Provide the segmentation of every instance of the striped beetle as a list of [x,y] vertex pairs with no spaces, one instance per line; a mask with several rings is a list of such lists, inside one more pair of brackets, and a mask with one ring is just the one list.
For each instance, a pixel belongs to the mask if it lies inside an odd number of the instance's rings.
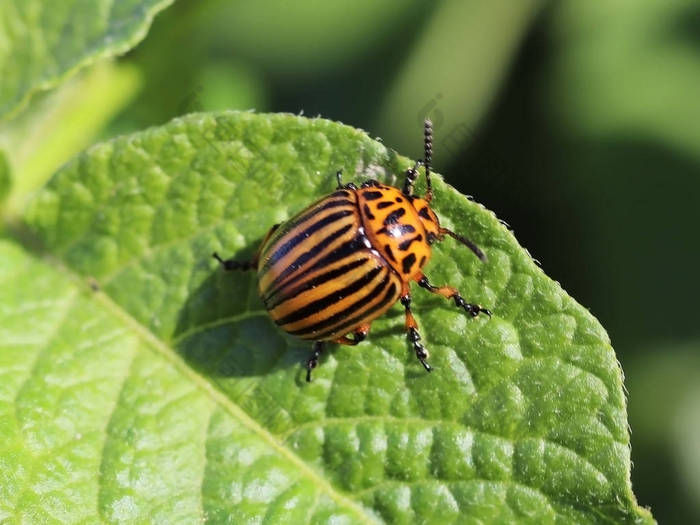
[[[489,310],[465,301],[454,287],[432,285],[422,271],[430,258],[432,244],[449,236],[464,244],[482,261],[487,261],[484,253],[470,240],[440,225],[438,217],[430,207],[433,194],[430,176],[432,149],[432,123],[425,120],[424,159],[406,171],[403,190],[371,180],[363,182],[359,188],[353,183],[342,184],[340,171],[336,173],[338,184],[335,192],[317,201],[286,222],[272,226],[252,261],[223,260],[217,253],[212,254],[225,270],[257,270],[258,291],[264,305],[273,321],[287,332],[303,339],[314,341],[313,352],[306,365],[306,380],[311,381],[311,370],[317,366],[325,341],[354,346],[366,338],[372,322],[399,300],[405,309],[405,329],[419,361],[428,373],[432,370],[427,361],[428,353],[423,345],[411,309],[410,283],[415,280],[419,286],[453,301],[474,318],[481,313],[492,316]],[[424,165],[427,189],[423,199],[414,195],[413,189],[420,165]]]

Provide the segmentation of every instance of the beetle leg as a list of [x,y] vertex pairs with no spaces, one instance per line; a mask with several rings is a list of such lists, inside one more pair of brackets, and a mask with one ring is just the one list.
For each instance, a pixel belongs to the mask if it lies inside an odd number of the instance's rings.
[[493,312],[476,304],[467,303],[461,296],[456,288],[448,286],[440,286],[440,287],[432,285],[424,275],[416,282],[422,287],[433,293],[440,295],[448,299],[454,299],[455,305],[462,308],[473,317],[477,317],[479,313],[483,313],[491,317]]
[[337,185],[336,189],[339,190],[345,189],[356,190],[357,186],[353,183],[352,182],[345,184],[342,183],[342,170],[338,170],[336,173],[336,177],[338,185]]
[[334,343],[346,345],[353,346],[358,344],[366,338],[369,332],[370,328],[370,324],[364,324],[359,327],[353,332],[354,338],[350,338],[346,335],[333,340]]
[[411,298],[410,294],[405,294],[400,300],[405,309],[405,325],[407,333],[407,337],[413,346],[417,357],[427,372],[431,372],[432,368],[427,362],[429,355],[428,351],[425,348],[420,342],[421,338],[418,332],[418,328],[417,323],[410,309]]
[[313,351],[312,355],[308,360],[306,366],[307,370],[306,379],[307,382],[311,382],[311,370],[318,366],[318,360],[323,350],[324,346],[324,341],[315,341],[313,345]]
[[405,175],[404,186],[402,193],[409,197],[413,195],[413,187],[416,180],[418,176],[418,167],[423,164],[423,160],[417,159],[413,167],[406,170],[404,174]]
[[258,259],[260,251],[274,231],[279,227],[279,224],[275,224],[268,232],[263,240],[260,244],[252,261],[238,261],[233,258],[227,259],[222,259],[216,251],[212,255],[221,265],[225,271],[231,271],[240,270],[244,271],[254,269],[256,269],[258,264]]
[[244,271],[253,269],[255,266],[255,261],[239,261],[232,259],[234,258],[223,260],[216,251],[212,255],[220,264],[225,271],[229,271],[240,270]]

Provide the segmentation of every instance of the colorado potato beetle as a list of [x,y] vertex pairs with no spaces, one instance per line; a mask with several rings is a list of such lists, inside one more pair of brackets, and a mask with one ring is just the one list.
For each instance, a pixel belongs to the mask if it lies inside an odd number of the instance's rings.
[[[468,247],[480,260],[487,261],[484,253],[470,240],[442,226],[430,205],[433,195],[430,174],[432,150],[432,123],[425,120],[424,158],[406,171],[403,190],[369,179],[358,187],[352,183],[343,184],[340,171],[336,173],[338,185],[335,192],[322,198],[286,222],[272,226],[252,261],[223,260],[217,253],[212,254],[225,270],[257,270],[259,296],[273,321],[288,333],[314,342],[312,354],[306,364],[306,380],[311,381],[311,370],[316,367],[326,341],[355,346],[367,337],[372,322],[400,300],[405,310],[405,327],[408,339],[425,370],[429,372],[428,353],[422,344],[416,321],[411,311],[410,283],[414,281],[423,288],[449,299],[474,318],[481,313],[492,316],[489,310],[465,301],[455,287],[432,285],[422,271],[431,257],[431,245],[449,236]],[[413,195],[420,164],[424,166],[427,190],[423,198]]]

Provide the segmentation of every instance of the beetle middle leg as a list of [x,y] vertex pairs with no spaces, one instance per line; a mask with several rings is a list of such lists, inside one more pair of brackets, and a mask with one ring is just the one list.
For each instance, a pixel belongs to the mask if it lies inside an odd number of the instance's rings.
[[352,346],[356,345],[365,340],[369,332],[370,328],[370,324],[363,324],[354,331],[353,334],[354,338],[351,338],[346,335],[333,340],[333,342],[339,344]]
[[[359,327],[353,332],[354,338],[351,338],[346,335],[333,340],[334,343],[353,346],[358,344],[366,338],[370,328],[370,324],[364,324]],[[311,369],[318,367],[318,360],[324,348],[324,341],[315,341],[313,347],[313,351],[312,355],[307,362],[307,374],[306,378],[307,382],[311,382]]]
[[307,370],[306,379],[307,382],[311,382],[311,370],[317,367],[319,358],[324,348],[324,341],[315,341],[313,345],[312,354],[308,360],[306,366]]
[[411,299],[410,294],[405,294],[400,300],[405,309],[405,326],[407,333],[407,337],[413,346],[416,356],[424,367],[427,372],[432,371],[432,367],[426,362],[429,356],[428,352],[420,342],[421,338],[418,331],[417,323],[410,309]]
[[473,317],[477,317],[481,312],[491,317],[493,312],[476,304],[466,302],[461,296],[456,288],[448,286],[433,286],[424,275],[417,281],[418,285],[433,293],[440,295],[448,299],[453,299],[455,305],[462,308]]

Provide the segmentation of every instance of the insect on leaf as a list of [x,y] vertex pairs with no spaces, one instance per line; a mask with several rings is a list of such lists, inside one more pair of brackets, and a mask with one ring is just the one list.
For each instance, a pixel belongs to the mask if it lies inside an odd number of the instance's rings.
[[222,273],[211,252],[250,257],[270,226],[289,217],[335,187],[334,171],[343,168],[346,181],[373,176],[389,183],[411,163],[358,130],[322,119],[231,112],[193,115],[93,147],[60,170],[34,200],[25,217],[31,241],[0,241],[0,513],[3,519],[40,522],[194,522],[198,520],[277,523],[652,523],[651,514],[637,506],[630,484],[630,449],[621,372],[606,333],[595,318],[544,274],[491,212],[462,196],[436,177],[434,206],[445,225],[475,240],[489,256],[485,264],[451,238],[438,245],[425,272],[434,283],[457,285],[465,298],[490,307],[494,318],[473,320],[449,302],[415,288],[413,307],[435,370],[430,375],[421,368],[405,338],[400,304],[374,324],[368,340],[357,347],[331,347],[309,385],[303,379],[310,346],[285,335],[269,320],[257,296],[254,273]]

